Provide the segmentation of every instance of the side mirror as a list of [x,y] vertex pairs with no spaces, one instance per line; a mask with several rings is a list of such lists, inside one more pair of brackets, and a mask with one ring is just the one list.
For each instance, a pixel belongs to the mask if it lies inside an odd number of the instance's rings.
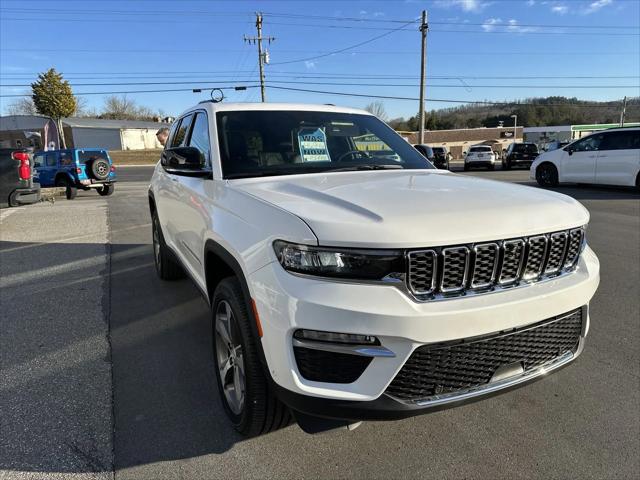
[[209,170],[205,170],[205,160],[199,149],[192,147],[175,147],[164,150],[161,155],[161,164],[165,169],[169,173],[180,175],[205,176],[210,174]]
[[566,150],[568,154],[569,155],[571,156],[572,155],[574,151],[573,148],[567,148]]

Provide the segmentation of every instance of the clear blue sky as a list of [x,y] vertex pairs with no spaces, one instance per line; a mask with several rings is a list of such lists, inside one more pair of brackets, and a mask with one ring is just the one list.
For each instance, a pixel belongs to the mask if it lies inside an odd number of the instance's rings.
[[[402,24],[418,18],[422,9],[428,9],[430,30],[428,36],[428,98],[472,101],[521,99],[536,96],[561,95],[593,100],[607,100],[640,95],[640,0],[525,0],[339,1],[89,0],[0,0],[0,96],[30,92],[28,87],[6,85],[30,84],[36,73],[55,66],[72,83],[75,93],[169,89],[254,84],[258,81],[256,46],[244,44],[243,35],[255,35],[255,11],[265,11],[264,34],[277,37],[269,47],[271,64],[266,67],[267,82],[274,86],[389,96],[418,97],[420,37],[417,24]],[[209,94],[195,92],[129,93],[139,104],[174,115]],[[371,99],[268,89],[268,101],[331,103],[363,108]],[[417,101],[382,100],[390,117],[413,115],[418,109]],[[244,92],[227,91],[227,101],[258,101],[259,89],[250,89]],[[344,52],[305,61],[277,64],[317,56],[363,42],[385,33],[389,35]],[[90,106],[100,109],[104,95],[86,96]],[[173,85],[113,85],[113,83],[186,82]],[[426,108],[435,109],[453,105],[429,100]],[[13,99],[1,97],[2,109]],[[110,85],[79,86],[83,83],[101,83]],[[616,77],[620,78],[570,78],[566,77]]]

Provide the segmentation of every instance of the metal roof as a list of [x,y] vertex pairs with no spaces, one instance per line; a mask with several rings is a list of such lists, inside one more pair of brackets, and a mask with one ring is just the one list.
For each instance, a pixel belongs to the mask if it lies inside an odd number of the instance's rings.
[[62,123],[66,126],[74,128],[91,128],[114,129],[159,129],[163,127],[169,127],[170,125],[166,123],[149,121],[123,120],[110,120],[104,119],[71,117],[69,118],[63,118]]
[[35,130],[42,129],[48,122],[52,122],[51,118],[43,116],[33,115],[10,115],[8,116],[0,116],[0,131],[21,130]]

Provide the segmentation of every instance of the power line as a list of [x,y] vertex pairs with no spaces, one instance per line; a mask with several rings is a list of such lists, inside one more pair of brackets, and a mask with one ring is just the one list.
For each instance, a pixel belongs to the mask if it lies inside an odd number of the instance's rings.
[[[429,84],[430,87],[447,88],[556,88],[604,89],[615,88],[640,88],[638,85],[562,85],[526,84],[521,85],[499,84],[492,84],[488,85],[484,84],[476,85],[464,83],[466,84]],[[183,85],[193,85],[198,84],[203,85],[225,83],[236,81],[233,79],[218,79],[214,80],[164,81],[152,82],[111,82],[89,83],[74,83],[70,85],[73,87],[104,86],[134,86]],[[365,83],[359,82],[355,83],[343,82],[318,82],[306,77],[304,81],[286,80],[270,80],[269,83],[290,84],[306,84],[321,85],[344,86],[366,86],[389,87],[418,87],[418,84],[374,83]],[[0,84],[0,88],[30,87],[32,84]],[[237,79],[237,81],[247,81],[246,79]]]
[[310,61],[336,54],[344,52],[373,42],[403,29],[414,21],[411,22],[404,24],[397,28],[392,30],[376,36],[369,39],[353,45],[319,55],[293,60],[272,63],[271,65],[278,65],[287,64]]
[[[193,92],[194,88],[168,89],[144,90],[113,91],[93,92],[78,92],[71,94],[74,96],[101,95],[127,94],[138,93],[156,93],[179,92]],[[215,89],[226,90],[238,90],[238,86],[221,86],[223,87],[215,86],[217,87],[203,88],[199,90],[211,90]],[[0,98],[8,98],[29,97],[33,94],[9,94],[7,95],[0,95]],[[240,89],[249,89],[258,88],[260,85],[242,85]]]
[[[591,108],[609,108],[613,105],[593,104],[562,104],[511,102],[475,101],[461,100],[445,99],[425,98],[426,101],[442,103],[473,104],[471,105],[491,105],[524,106],[565,106]],[[343,96],[398,100],[418,101],[420,99],[413,97],[394,96],[380,95],[373,95],[343,92],[327,91],[276,86],[267,86],[267,88],[274,89],[310,93]]]

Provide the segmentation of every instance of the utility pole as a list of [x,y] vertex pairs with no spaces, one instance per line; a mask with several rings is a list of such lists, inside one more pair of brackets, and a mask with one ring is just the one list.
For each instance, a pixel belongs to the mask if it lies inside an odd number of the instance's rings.
[[621,112],[620,121],[620,127],[624,127],[624,123],[626,112],[627,98],[625,95],[623,102],[623,107]]
[[266,102],[265,87],[264,64],[268,64],[269,60],[269,53],[265,50],[263,53],[262,41],[266,40],[269,44],[276,39],[270,36],[264,37],[262,35],[262,31],[263,17],[261,12],[256,12],[256,22],[257,36],[253,36],[249,37],[245,35],[244,38],[245,43],[250,43],[257,44],[258,48],[259,72],[260,78],[261,96],[262,102]]
[[420,28],[421,34],[421,70],[420,93],[419,120],[419,143],[424,144],[425,118],[425,79],[426,75],[427,35],[428,26],[427,19],[427,14],[426,10],[422,10],[422,19]]

